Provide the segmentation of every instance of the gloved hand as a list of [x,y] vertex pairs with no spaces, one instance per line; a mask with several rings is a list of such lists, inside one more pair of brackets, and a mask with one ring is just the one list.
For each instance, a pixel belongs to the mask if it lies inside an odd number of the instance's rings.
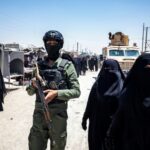
[[87,128],[87,119],[84,119],[83,117],[82,122],[82,126],[83,130],[86,130]]

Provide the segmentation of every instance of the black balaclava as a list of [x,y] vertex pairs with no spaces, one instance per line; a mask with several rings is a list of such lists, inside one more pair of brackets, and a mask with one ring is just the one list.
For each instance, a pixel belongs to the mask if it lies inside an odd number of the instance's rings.
[[59,56],[60,54],[59,49],[60,51],[60,46],[58,44],[53,46],[49,45],[50,44],[45,44],[45,47],[48,54],[48,58],[51,60],[55,61]]

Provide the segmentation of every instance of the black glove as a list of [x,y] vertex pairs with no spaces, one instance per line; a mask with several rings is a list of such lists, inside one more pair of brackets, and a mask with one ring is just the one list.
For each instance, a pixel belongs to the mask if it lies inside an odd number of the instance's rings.
[[82,126],[83,130],[86,130],[87,128],[87,119],[82,119]]

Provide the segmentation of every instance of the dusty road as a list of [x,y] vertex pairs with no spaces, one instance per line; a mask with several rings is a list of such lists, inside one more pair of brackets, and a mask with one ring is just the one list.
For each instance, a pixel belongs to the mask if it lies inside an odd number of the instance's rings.
[[[35,100],[35,96],[28,96],[25,90],[25,87],[21,87],[20,89],[13,91],[9,92],[8,94],[5,98],[4,111],[0,113],[0,150],[28,150],[28,136],[32,122],[32,115],[34,107]],[[93,77],[96,77],[98,72],[87,72],[86,76],[80,76],[79,79],[81,91],[81,95],[80,98],[70,100],[68,104],[68,127],[67,125],[68,132],[68,136],[67,141],[66,150],[88,150],[87,135],[87,130],[86,132],[82,130],[81,125],[82,116],[87,102],[87,100],[91,87],[95,80]],[[49,150],[49,142],[47,150]]]

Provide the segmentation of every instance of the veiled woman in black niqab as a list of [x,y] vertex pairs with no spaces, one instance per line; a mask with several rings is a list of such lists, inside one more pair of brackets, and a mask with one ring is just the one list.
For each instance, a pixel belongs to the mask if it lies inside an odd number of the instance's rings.
[[110,137],[114,140],[114,150],[150,150],[150,54],[144,54],[140,56],[139,56],[129,73],[126,80],[125,81],[124,85],[123,90],[119,99],[120,104],[118,109],[113,120],[110,128],[108,133]]
[[3,77],[1,72],[1,68],[0,71],[0,111],[3,111],[3,108],[2,103],[4,103],[3,98],[4,100],[4,93],[6,93],[5,85],[4,82]]
[[85,112],[83,117],[82,126],[85,130],[86,124],[86,120],[89,119],[89,131],[88,136],[89,150],[101,150],[105,149],[104,145],[104,141],[106,134],[106,132],[110,124],[111,120],[111,116],[113,115],[117,108],[118,104],[117,98],[123,86],[123,82],[125,78],[120,67],[118,62],[115,60],[109,59],[104,61],[103,65],[95,83],[94,84],[91,90]]

